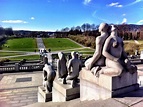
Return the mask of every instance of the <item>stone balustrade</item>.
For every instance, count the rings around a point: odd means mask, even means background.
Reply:
[[[29,71],[38,70],[42,70],[44,66],[43,64],[30,64],[24,65],[20,65],[17,63],[14,65],[4,66],[0,66],[0,73],[7,72],[11,72],[18,71],[16,72],[21,71]]]

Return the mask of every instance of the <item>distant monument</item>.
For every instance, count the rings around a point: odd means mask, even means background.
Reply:
[[[79,73],[82,67],[82,63],[80,59],[78,59],[78,54],[77,56],[76,52],[72,51],[74,52],[71,52],[71,55],[72,57],[69,61],[67,69],[68,68],[69,75],[67,76],[67,80],[72,80],[72,84],[71,82],[72,87],[75,87],[78,80]]]
[[[65,84],[66,84],[66,78],[68,74],[67,67],[66,65],[67,61],[63,52],[59,52],[58,55],[59,59],[57,61],[57,70],[58,78],[62,78],[63,79],[62,83]]]

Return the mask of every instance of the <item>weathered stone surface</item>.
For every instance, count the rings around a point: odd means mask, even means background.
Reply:
[[[98,77],[94,76],[91,72],[92,71],[85,69],[87,68],[83,68],[81,72],[80,73],[80,78],[91,82],[96,84],[107,89],[111,91],[113,91],[120,88],[126,87],[132,85],[137,84],[137,72],[133,74],[128,73],[130,72],[123,73],[125,74],[121,76],[121,77],[113,75],[108,75],[100,74],[100,76]]]
[[[78,84],[77,87],[73,88],[72,89],[70,82],[71,81],[67,81],[67,84],[62,84],[62,82],[59,82],[59,81],[55,79],[54,83],[53,81],[52,97],[52,101],[55,102],[62,102],[67,101],[77,98],[81,97],[80,96],[80,88]]]
[[[52,101],[52,93],[51,92],[47,93],[45,92],[45,88],[43,86],[39,86],[41,87],[38,87],[38,102],[45,102]]]
[[[126,73],[122,76],[121,77],[110,75],[106,75],[102,74],[98,77],[94,76],[90,71],[83,68],[80,74],[80,98],[82,101],[87,100],[93,100],[91,99],[97,100],[101,99],[104,100],[110,98],[126,93],[133,91],[139,88],[139,86],[137,82],[137,73],[132,74]]]

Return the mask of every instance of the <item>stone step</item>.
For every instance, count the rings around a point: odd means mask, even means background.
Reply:
[[[37,103],[26,106],[23,107],[128,107],[128,105],[123,103],[122,101],[122,103],[116,99],[112,98],[111,98],[104,100],[96,100],[98,101],[93,100],[87,101],[88,100],[82,101],[81,102],[79,98],[77,99],[76,99],[64,102],[51,102],[41,103]]]
[[[29,105],[23,107],[76,107],[80,106],[81,107],[82,106],[91,104],[96,102],[98,102],[94,100],[88,101],[80,101],[79,97],[78,99],[76,99],[64,102],[52,102],[52,101],[44,103],[36,103]]]

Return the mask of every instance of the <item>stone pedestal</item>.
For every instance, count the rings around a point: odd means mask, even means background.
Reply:
[[[62,84],[62,82],[61,82],[56,79],[55,79],[53,83],[52,94],[52,101],[55,102],[63,102],[78,98],[80,97],[80,87],[78,83],[77,86],[74,88],[71,87],[70,81],[67,81],[67,84]]]
[[[40,86],[39,88],[38,86],[38,102],[45,102],[52,101],[52,93],[50,92],[51,93],[46,93],[45,90],[44,86]]]
[[[137,82],[137,73],[131,74],[129,72],[125,72],[121,77],[113,75],[102,74],[101,73],[99,77],[94,76],[90,71],[85,68],[83,68],[80,73],[80,98],[82,101],[85,100],[90,100],[94,99],[95,100],[104,99],[102,100],[106,99],[121,95],[122,94],[130,92],[135,90],[139,88],[139,86]]]

